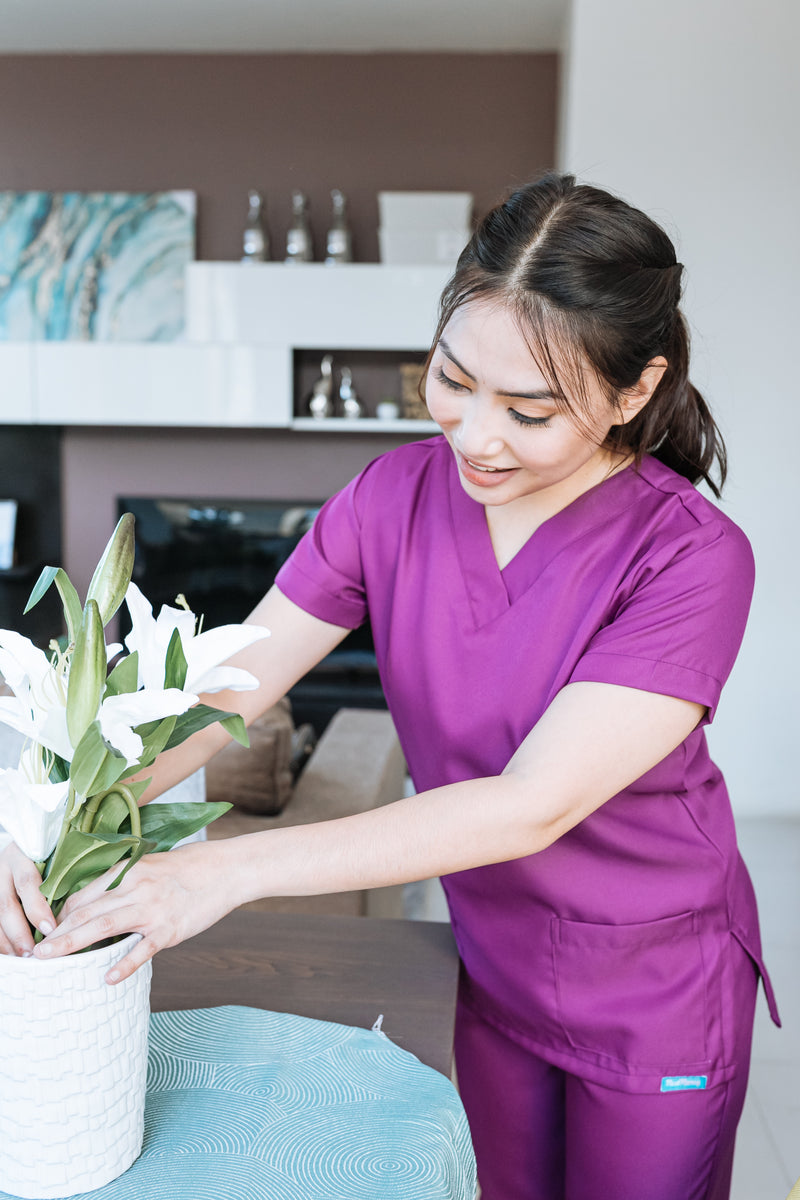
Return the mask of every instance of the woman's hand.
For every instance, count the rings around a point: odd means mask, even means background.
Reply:
[[[30,956],[35,948],[30,924],[45,934],[55,929],[56,923],[49,906],[40,891],[41,877],[34,864],[12,841],[0,854],[0,953],[8,955]]]
[[[127,874],[114,890],[107,889],[123,868],[118,865],[71,897],[62,910],[57,928],[35,948],[35,957],[45,958],[69,954],[111,937],[132,933],[141,933],[141,940],[105,977],[108,983],[120,983],[163,948],[175,945],[212,925],[236,905],[231,899],[230,880],[235,870],[223,841],[193,844],[165,853],[144,856]]]

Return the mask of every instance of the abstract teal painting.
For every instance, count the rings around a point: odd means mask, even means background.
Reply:
[[[181,337],[184,325],[184,267],[194,258],[196,195],[190,191],[150,193],[57,193],[35,192],[0,192],[0,340],[171,341]]]

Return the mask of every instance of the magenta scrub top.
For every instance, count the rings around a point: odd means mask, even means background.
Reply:
[[[483,507],[464,492],[448,442],[438,437],[384,454],[324,506],[311,529],[277,577],[278,588],[302,609],[328,622],[354,628],[370,617],[383,687],[418,792],[456,781],[498,775],[561,688],[574,681],[605,682],[671,695],[707,706],[710,720],[742,639],[753,586],[753,558],[745,535],[686,480],[651,457],[603,481],[539,527],[504,570],[496,563]],[[464,971],[464,997],[482,1016],[555,1065],[611,1087],[640,1092],[661,1090],[663,1080],[687,1077],[710,1087],[733,1075],[731,1037],[733,938],[744,947],[762,972],[774,1019],[778,1017],[761,961],[756,900],[737,846],[726,786],[708,751],[702,723],[673,753],[548,848],[524,858],[450,874],[443,879]]]

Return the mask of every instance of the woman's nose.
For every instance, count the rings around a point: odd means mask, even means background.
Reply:
[[[466,457],[476,459],[488,459],[502,451],[504,444],[498,424],[498,414],[493,411],[491,406],[476,399],[463,410],[455,439],[457,449]]]

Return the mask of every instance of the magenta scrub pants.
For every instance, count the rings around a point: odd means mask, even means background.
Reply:
[[[704,1091],[640,1094],[612,1090],[551,1066],[496,1029],[465,1005],[460,1003],[456,1031],[456,1060],[459,1088],[472,1131],[482,1200],[725,1200],[729,1197],[735,1134],[745,1097],[758,975],[751,960],[741,951],[736,972],[735,1060],[739,1067],[732,1080]]]

